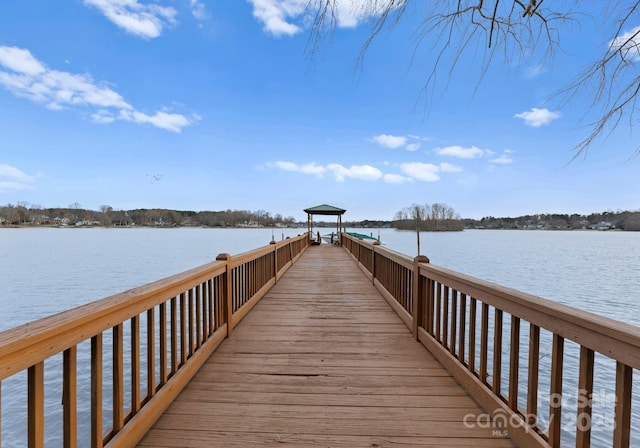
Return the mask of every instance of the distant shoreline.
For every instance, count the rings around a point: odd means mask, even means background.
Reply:
[[[31,229],[42,228],[57,229],[215,229],[270,229],[274,230],[297,229],[305,229],[306,226],[275,227],[271,226],[207,226],[203,225],[197,226],[183,226],[177,225],[173,226],[127,225],[104,226],[98,225],[77,226],[73,225],[62,225],[0,224],[0,229]],[[626,230],[618,228],[602,229],[580,228],[542,228],[538,229],[512,228],[466,228],[459,230],[431,230],[421,229],[420,233],[452,233],[470,230],[491,231],[527,231],[525,232],[540,231],[565,232],[569,231],[573,232],[578,231],[599,232],[603,231],[610,232],[623,232]],[[411,229],[391,227],[384,227],[401,232],[415,232],[415,229]],[[336,228],[334,226],[323,226],[314,225],[314,230],[319,228],[326,229]],[[348,226],[349,228],[366,229],[375,229],[372,227]]]

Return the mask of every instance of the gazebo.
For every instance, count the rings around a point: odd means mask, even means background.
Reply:
[[[311,236],[312,234],[312,227],[313,215],[319,215],[338,216],[337,223],[337,230],[338,238],[340,238],[340,233],[342,226],[342,216],[347,210],[333,206],[324,204],[310,208],[304,209],[308,216],[308,231]]]

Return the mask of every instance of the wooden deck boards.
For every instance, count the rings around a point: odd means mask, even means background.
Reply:
[[[280,445],[306,447],[386,447],[405,446],[454,447],[512,447],[510,440],[493,436],[490,428],[467,428],[462,419],[469,413],[477,415],[483,412],[449,374],[411,335],[409,331],[343,249],[325,245],[310,248],[246,317],[214,354],[141,442],[140,447],[235,447]]]

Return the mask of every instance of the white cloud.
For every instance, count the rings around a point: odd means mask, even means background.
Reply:
[[[486,150],[473,146],[467,148],[460,146],[449,146],[447,147],[437,148],[433,150],[436,154],[444,156],[448,156],[465,159],[479,158],[491,151]]]
[[[404,176],[397,174],[386,174],[382,177],[385,183],[399,184],[408,182],[412,182],[413,180],[412,178]]]
[[[125,31],[140,37],[147,38],[155,38],[160,36],[165,26],[175,24],[176,9],[169,7],[164,7],[153,3],[147,4],[141,3],[137,0],[84,0],[85,4],[97,8],[109,20]]]
[[[338,27],[345,28],[354,28],[361,22],[369,17],[378,15],[386,8],[388,3],[393,0],[380,1],[371,2],[370,0],[337,0],[335,4],[337,13],[336,16]],[[394,0],[398,5],[403,2]]]
[[[443,162],[439,164],[439,167],[440,171],[445,172],[462,172],[463,168],[459,166],[452,164],[444,162]]]
[[[383,173],[378,169],[369,165],[357,165],[347,168],[339,164],[327,164],[327,169],[331,171],[338,182],[343,182],[347,178],[351,178],[369,181],[374,181],[383,177]]]
[[[140,124],[148,123],[160,128],[174,132],[180,132],[182,128],[194,123],[195,119],[190,119],[181,114],[169,113],[165,111],[157,111],[154,115],[150,115],[137,111],[131,111],[122,109],[119,116],[123,120],[134,122]]]
[[[298,17],[304,13],[306,0],[249,0],[253,5],[253,16],[264,24],[263,30],[275,36],[287,35],[292,36],[302,31],[302,28],[286,20]]]
[[[6,164],[0,164],[0,178],[8,179],[13,181],[28,182],[33,181],[36,176],[29,175],[25,173],[19,169],[13,166]]]
[[[0,64],[13,71],[19,73],[32,76],[37,75],[45,71],[44,67],[38,60],[34,58],[28,50],[12,47],[0,46]]]
[[[266,165],[272,167],[273,166],[285,171],[300,171],[299,169],[299,165],[292,162],[282,161],[277,161],[275,162],[270,162]]]
[[[277,168],[284,171],[298,172],[315,176],[321,178],[325,174],[332,174],[334,178],[337,182],[343,182],[348,179],[354,179],[366,181],[376,181],[381,180],[387,183],[394,184],[398,184],[416,181],[434,182],[440,180],[440,172],[461,172],[462,168],[452,164],[446,163],[442,163],[438,165],[427,163],[418,162],[406,163],[400,165],[400,169],[403,174],[397,174],[393,173],[385,174],[379,169],[370,165],[354,165],[350,167],[346,167],[342,164],[332,163],[324,166],[313,163],[305,165],[301,165],[293,162],[283,161],[266,163],[267,167]]]
[[[205,20],[207,17],[207,15],[204,3],[198,0],[190,0],[191,11],[193,16],[198,20]]]
[[[440,180],[440,177],[437,173],[441,170],[438,166],[433,164],[418,162],[412,162],[410,163],[405,163],[400,165],[402,171],[410,177],[420,181],[430,182],[434,182]]]
[[[67,108],[87,108],[91,110],[90,119],[98,123],[110,123],[118,119],[139,123],[147,123],[160,128],[179,133],[182,128],[193,124],[200,118],[196,116],[189,118],[183,115],[161,110],[150,115],[139,111],[125,101],[123,97],[103,82],[96,82],[88,74],[78,74],[50,69],[30,54],[29,50],[12,47],[0,46],[0,84],[16,95],[44,105],[51,110],[61,110]]]
[[[489,161],[492,163],[505,165],[506,164],[510,164],[514,161],[513,160],[509,155],[504,154],[500,156]]]
[[[28,175],[21,170],[13,166],[6,164],[0,164],[0,192],[13,191],[21,191],[35,188],[30,184],[39,176],[33,175]]]
[[[14,191],[33,190],[34,188],[32,185],[24,184],[16,182],[0,181],[0,193],[6,192],[9,191]]]
[[[380,134],[372,138],[372,141],[381,145],[392,149],[396,149],[401,147],[405,145],[407,141],[407,137],[401,136],[397,136],[385,134]]]
[[[303,165],[292,162],[284,161],[268,162],[267,167],[274,167],[286,171],[299,172],[304,174],[313,175],[319,178],[323,177],[325,173],[331,173],[337,182],[342,182],[349,178],[368,181],[375,181],[383,177],[383,173],[378,169],[369,165],[355,165],[350,167],[346,167],[340,164],[327,164],[326,166],[318,165],[314,162]]]
[[[325,167],[318,165],[314,162],[308,163],[310,164],[300,165],[292,162],[282,161],[277,161],[272,163],[268,163],[267,166],[273,166],[285,171],[302,172],[300,173],[314,175],[319,178],[323,177],[325,172],[327,171]]]
[[[514,151],[509,149],[505,149],[501,155],[489,161],[493,164],[505,165],[513,163],[513,159],[511,155],[516,151]]]
[[[308,0],[248,0],[253,6],[253,16],[263,24],[263,30],[275,36],[287,35],[291,36],[301,32],[302,28],[301,22],[304,22],[304,16],[307,11]],[[333,0],[336,25],[340,28],[352,28],[368,18],[380,14],[391,0],[371,2],[370,0]],[[403,2],[396,1],[397,6]]]
[[[90,115],[91,120],[97,123],[105,124],[112,123],[117,118],[107,110],[101,109]]]
[[[525,76],[528,78],[535,78],[545,73],[546,70],[544,66],[539,64],[540,65],[529,66],[526,70]]]
[[[636,62],[640,62],[640,26],[638,26],[629,31],[626,32],[610,42],[611,49],[620,49],[624,58],[629,58]]]
[[[523,119],[525,124],[532,127],[538,127],[549,124],[556,119],[560,118],[561,114],[558,112],[551,111],[545,108],[533,108],[529,111],[526,111],[521,113],[515,114],[515,117]]]
[[[372,137],[371,141],[380,145],[391,149],[395,149],[403,147],[409,151],[416,151],[421,147],[421,143],[416,141],[409,143],[410,140],[427,140],[426,138],[422,138],[416,135],[400,136],[388,134],[381,134]]]
[[[322,177],[326,171],[326,168],[322,166],[314,164],[316,163],[314,162],[307,164],[301,166],[299,171],[305,174],[315,175],[317,177]]]

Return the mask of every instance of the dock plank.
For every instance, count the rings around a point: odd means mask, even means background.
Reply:
[[[513,447],[511,440],[495,436],[489,428],[471,428],[462,421],[469,414],[478,415],[482,411],[441,365],[411,335],[409,331],[344,250],[338,247],[324,245],[309,248],[236,328],[232,336],[222,344],[140,443],[139,447],[232,447],[285,445],[295,447],[393,447],[400,446],[456,447]]]

